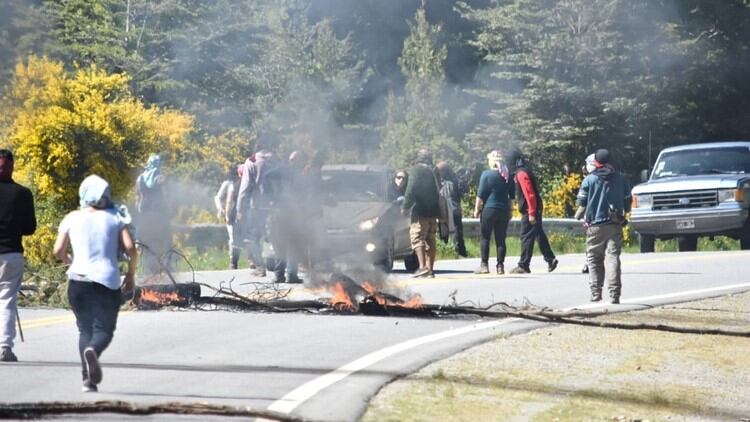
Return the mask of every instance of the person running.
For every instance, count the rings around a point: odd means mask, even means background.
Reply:
[[[508,223],[512,215],[511,211],[514,195],[513,188],[509,180],[509,172],[504,162],[503,156],[500,151],[494,150],[487,155],[488,163],[490,168],[481,174],[475,205],[474,214],[475,218],[480,218],[480,250],[481,260],[479,268],[475,270],[475,274],[488,274],[490,236],[494,231],[497,258],[496,269],[496,274],[504,274],[504,261],[506,253],[506,236]]]
[[[521,151],[516,149],[510,155],[510,169],[514,174],[519,210],[522,216],[521,223],[522,227],[521,238],[521,256],[517,266],[510,272],[514,274],[525,274],[531,272],[530,265],[535,241],[538,240],[540,249],[548,266],[548,271],[553,272],[559,263],[552,250],[543,227],[542,217],[543,203],[536,178],[533,172],[529,167]]]
[[[21,286],[25,262],[23,252],[22,237],[34,233],[37,226],[32,193],[29,189],[18,184],[11,178],[14,168],[14,158],[12,152],[6,149],[0,149],[0,319],[0,362],[17,362],[17,357],[13,352],[14,340],[16,335],[17,305],[17,296]]]
[[[138,256],[134,242],[124,222],[118,215],[111,200],[109,183],[97,175],[91,175],[84,179],[79,188],[80,209],[67,214],[60,224],[53,254],[70,267],[67,271],[68,281],[68,299],[75,316],[79,334],[79,352],[81,360],[84,392],[96,392],[102,379],[102,371],[99,359],[112,340],[116,325],[121,299],[121,292],[131,292],[134,287],[134,276]],[[119,251],[121,243],[128,256],[127,271],[121,282],[118,263]],[[72,247],[72,256],[68,251]]]

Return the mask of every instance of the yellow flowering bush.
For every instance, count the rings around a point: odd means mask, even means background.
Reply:
[[[109,74],[97,67],[78,68],[71,74],[66,72],[61,63],[31,55],[26,61],[18,63],[2,104],[7,135],[16,156],[15,179],[34,190],[36,200],[43,198],[44,206],[38,207],[37,214],[40,224],[37,234],[24,240],[26,249],[31,252],[28,257],[32,263],[51,260],[51,242],[54,238],[55,228],[63,214],[78,206],[77,192],[80,182],[88,175],[96,173],[110,182],[114,198],[122,198],[132,190],[133,176],[149,154],[157,151],[169,158],[176,159],[186,148],[186,140],[192,130],[193,118],[181,112],[146,106],[130,94],[128,75]]]
[[[548,217],[557,217],[561,218],[570,217],[577,207],[576,202],[576,197],[584,177],[578,173],[571,173],[561,177],[560,179],[554,182],[544,198],[544,215]]]

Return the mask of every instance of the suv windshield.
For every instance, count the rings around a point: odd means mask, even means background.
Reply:
[[[384,174],[376,172],[354,171],[328,171],[324,170],[322,174],[322,187],[327,196],[338,201],[384,201],[385,179]]]
[[[714,174],[729,174],[750,173],[750,147],[727,147],[725,148],[712,148],[677,151],[662,154],[655,167],[652,179],[689,175]]]

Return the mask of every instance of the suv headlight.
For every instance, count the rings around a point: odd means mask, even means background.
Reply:
[[[633,195],[633,199],[632,208],[651,208],[653,204],[653,196],[650,194],[636,194],[638,195]]]
[[[743,191],[739,189],[718,189],[718,203],[731,202],[743,202]]]
[[[362,222],[358,226],[360,230],[364,231],[368,231],[373,229],[377,223],[380,217],[376,217]]]

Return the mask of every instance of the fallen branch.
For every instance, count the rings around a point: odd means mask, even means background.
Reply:
[[[280,421],[299,422],[311,421],[302,417],[266,410],[197,403],[169,403],[150,405],[142,405],[121,401],[97,401],[95,402],[53,402],[0,404],[0,418],[15,418],[30,419],[48,415],[77,414],[110,413],[133,415],[171,414],[192,415],[209,415],[233,417],[256,417]]]

